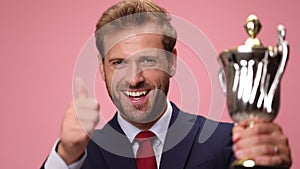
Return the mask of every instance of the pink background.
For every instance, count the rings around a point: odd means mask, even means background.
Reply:
[[[100,0],[85,1],[81,0],[75,1],[68,0],[64,1],[54,0],[50,1],[32,0],[23,1],[11,0],[0,0],[0,44],[1,60],[0,65],[1,89],[1,117],[0,121],[1,135],[0,154],[1,168],[39,168],[51,149],[59,134],[60,124],[63,114],[72,97],[72,78],[74,66],[81,49],[92,34],[97,20],[103,10],[116,1]],[[297,83],[299,79],[297,63],[300,63],[299,17],[299,10],[298,1],[294,0],[287,1],[245,0],[233,0],[221,1],[211,0],[169,1],[157,0],[157,2],[169,10],[171,14],[184,18],[202,30],[214,45],[218,53],[225,49],[244,43],[246,36],[242,27],[247,16],[251,13],[258,15],[264,26],[259,36],[266,45],[274,45],[276,41],[276,26],[283,23],[287,28],[287,38],[291,47],[289,62],[282,83],[282,96],[280,113],[275,122],[281,124],[284,131],[289,138],[293,157],[293,169],[300,168],[300,137],[295,128],[298,128],[300,116],[298,112],[299,101],[296,97],[300,94]],[[101,80],[98,76],[96,80],[97,88],[97,98],[101,98],[101,111],[106,113],[106,120],[114,113]],[[202,81],[199,91],[201,99],[200,110],[205,113],[208,108],[204,106],[209,103],[209,99],[201,97],[210,92],[202,88],[209,87],[209,83]],[[191,65],[191,69],[199,72],[205,76],[205,69]],[[184,47],[179,46],[178,51],[180,57],[186,55]],[[222,121],[231,121],[226,112],[222,116]],[[171,91],[175,91],[177,87],[176,82],[172,85]],[[180,98],[174,101],[180,104]],[[177,97],[173,93],[170,98]],[[215,69],[220,69],[218,64]]]

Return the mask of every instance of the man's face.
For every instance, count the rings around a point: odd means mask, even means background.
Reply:
[[[125,39],[117,43],[106,53],[104,61],[100,66],[102,77],[105,80],[107,89],[112,100],[117,107],[123,117],[132,124],[146,124],[155,122],[162,114],[166,108],[166,96],[168,91],[170,78],[174,75],[176,67],[176,56],[171,54],[167,57],[167,52],[163,49],[162,40],[163,36],[155,34],[138,34]],[[104,44],[104,48],[109,49],[105,46],[106,41],[110,39],[107,35]]]

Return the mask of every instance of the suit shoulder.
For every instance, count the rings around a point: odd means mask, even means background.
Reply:
[[[211,126],[211,125],[213,126],[217,125],[220,129],[225,129],[227,130],[232,128],[233,127],[233,123],[219,121],[210,119],[211,118],[207,118],[201,115],[198,115],[185,112],[181,111],[182,115],[183,116],[190,121],[194,121],[196,125],[201,126],[203,126],[205,124]]]

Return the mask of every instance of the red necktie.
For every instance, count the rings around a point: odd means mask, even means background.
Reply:
[[[143,131],[139,133],[138,133],[135,138],[139,143],[139,147],[137,151],[136,159],[137,169],[157,169],[156,159],[155,158],[153,149],[151,141],[155,136],[155,134],[150,131]]]

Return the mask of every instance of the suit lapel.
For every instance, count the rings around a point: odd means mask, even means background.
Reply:
[[[173,104],[172,103],[173,111],[172,116],[165,143],[161,161],[160,166],[161,169],[178,168],[185,168],[186,164],[192,148],[192,146],[195,140],[200,127],[195,127],[198,125],[194,125],[197,117],[196,115],[187,115],[186,113],[180,112],[180,110]]]
[[[125,168],[135,169],[136,167],[135,159],[133,153],[132,146],[128,139],[125,135],[123,131],[117,121],[117,116],[115,115],[114,117],[104,128],[94,135],[94,139],[93,139],[101,148],[101,152],[106,162],[110,169],[117,169],[124,168],[125,165],[127,167]]]
[[[164,145],[163,153],[161,158],[160,169],[181,168],[185,168],[190,153],[200,127],[198,125],[194,125],[197,117],[196,115],[189,115],[180,111],[173,103],[172,105],[173,111],[168,131]],[[117,169],[127,167],[125,168],[136,169],[136,165],[135,160],[133,153],[131,144],[118,123],[116,114],[113,119],[101,130],[95,133],[93,139],[101,148],[101,153],[110,169]]]

